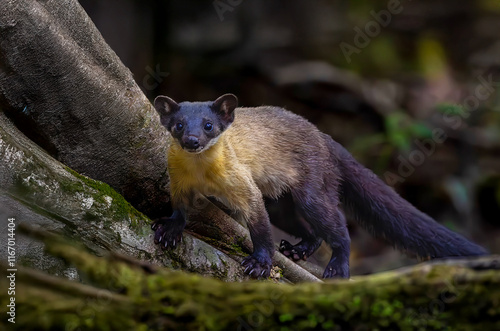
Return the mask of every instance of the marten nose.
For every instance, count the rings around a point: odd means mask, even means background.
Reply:
[[[190,149],[196,149],[200,146],[199,139],[195,136],[189,136],[186,142],[186,147]]]

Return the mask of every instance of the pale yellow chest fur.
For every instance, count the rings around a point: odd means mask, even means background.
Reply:
[[[236,171],[237,163],[233,155],[227,155],[231,152],[225,144],[222,138],[215,145],[202,153],[196,154],[185,152],[175,141],[170,147],[168,160],[170,181],[172,200],[173,204],[186,203],[185,200],[190,198],[193,192],[198,192],[207,196],[214,196],[227,204],[229,208],[237,210],[244,210],[248,208],[248,181],[242,176],[241,171]]]

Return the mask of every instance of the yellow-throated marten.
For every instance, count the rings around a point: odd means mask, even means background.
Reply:
[[[413,252],[419,256],[429,258],[487,254],[484,249],[442,226],[407,202],[369,170],[358,163],[344,148],[305,119],[279,107],[237,108],[238,99],[233,94],[225,94],[213,102],[177,102],[166,96],[159,96],[153,101],[162,123],[174,138],[167,157],[174,215],[157,220],[152,227],[155,232],[155,242],[166,248],[175,247],[181,236],[195,192],[215,197],[247,222],[254,248],[254,253],[243,260],[244,271],[254,277],[268,277],[274,249],[269,218],[262,197],[277,198],[285,192],[290,192],[298,210],[310,226],[311,232],[304,234],[301,242],[293,246],[283,240],[280,250],[293,259],[310,256],[324,239],[334,251],[323,277],[349,277],[350,240],[342,208],[376,236],[384,239],[401,250]]]

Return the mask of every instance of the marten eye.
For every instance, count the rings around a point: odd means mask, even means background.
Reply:
[[[204,127],[205,130],[208,131],[212,131],[213,127],[212,123],[208,122],[207,122]]]
[[[175,126],[175,128],[177,131],[181,131],[183,128],[183,124],[179,122],[179,124],[178,122]]]

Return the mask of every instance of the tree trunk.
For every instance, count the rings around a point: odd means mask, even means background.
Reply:
[[[0,104],[5,112],[26,135],[60,161],[82,174],[107,183],[121,194],[137,208],[150,216],[164,216],[168,211],[168,179],[166,171],[167,162],[166,153],[168,145],[165,131],[161,126],[152,106],[135,82],[132,75],[106,43],[97,29],[76,0],[52,0],[46,1],[4,0],[0,12]]]

